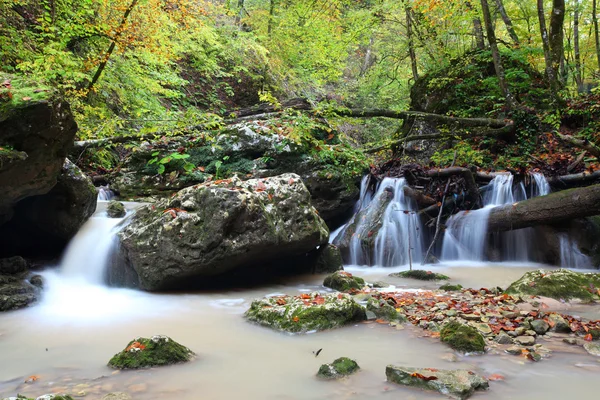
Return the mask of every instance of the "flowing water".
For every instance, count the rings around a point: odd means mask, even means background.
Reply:
[[[98,200],[101,201],[108,201],[112,200],[116,197],[115,196],[114,192],[107,187],[100,187],[96,190],[98,190]]]
[[[585,268],[592,268],[593,263],[590,257],[582,253],[579,249],[575,241],[570,238],[565,234],[560,234],[559,238],[560,242],[561,267],[578,269]]]

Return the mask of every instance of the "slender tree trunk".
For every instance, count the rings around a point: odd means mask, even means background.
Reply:
[[[565,0],[553,0],[553,6],[550,21],[550,32],[549,36],[552,68],[554,72],[558,83],[559,79],[558,71],[560,71],[560,67],[564,60],[564,30],[565,8]]]
[[[592,16],[594,31],[595,42],[597,59],[598,63],[598,68],[600,71],[600,39],[598,23],[597,11],[597,0],[593,0],[592,7]]]
[[[499,85],[503,95],[506,101],[506,105],[511,109],[515,108],[516,104],[516,101],[512,95],[506,82],[504,70],[502,64],[501,59],[496,40],[494,29],[491,18],[488,2],[487,0],[480,0],[486,29],[491,50],[497,77],[498,77]]]
[[[241,26],[241,21],[244,15],[244,6],[245,0],[238,0],[238,13],[236,16],[235,21],[236,25]]]
[[[506,27],[508,33],[515,45],[520,45],[520,42],[512,23],[512,21],[508,15],[505,8],[502,0],[495,0],[498,10]]]
[[[412,29],[412,20],[410,16],[410,7],[406,3],[405,8],[407,27],[407,35],[408,41],[409,53],[411,64],[413,79],[416,82],[418,78],[418,72],[416,55],[414,45]]]
[[[573,23],[574,27],[573,31],[574,41],[574,48],[575,70],[575,79],[578,93],[582,92],[583,84],[581,68],[581,57],[580,53],[579,32],[579,6],[580,8],[579,0],[575,0],[574,15],[574,19]]]
[[[554,80],[554,74],[552,68],[552,61],[550,49],[550,45],[548,33],[546,26],[546,22],[543,4],[544,0],[537,0],[537,8],[540,28],[540,32],[541,36],[544,55],[546,75],[549,80]]]
[[[374,43],[374,39],[375,38],[371,37],[368,44],[365,52],[365,56],[363,61],[363,65],[361,67],[360,76],[364,76],[366,74],[373,64],[372,49]]]
[[[118,27],[111,43],[106,53],[90,83],[88,87],[88,95],[90,94],[94,86],[97,82],[102,74],[116,46],[116,44],[124,29],[130,14],[133,9],[138,2],[138,0],[132,0],[129,6],[126,10]]]
[[[474,17],[472,23],[473,21],[473,32],[475,37],[476,43],[476,48],[480,50],[485,49],[485,42],[484,38],[483,29],[480,18],[478,17]],[[465,1],[465,5],[468,11],[473,11],[473,7],[470,1]]]
[[[271,34],[273,30],[274,17],[275,9],[275,4],[276,0],[270,0],[269,13],[268,27],[267,32],[270,39],[271,35]]]

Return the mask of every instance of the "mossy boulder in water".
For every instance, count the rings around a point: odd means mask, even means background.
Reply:
[[[360,368],[356,361],[346,357],[341,357],[330,363],[321,365],[317,373],[317,377],[324,379],[337,379],[342,378],[357,372]]]
[[[322,246],[317,250],[317,254],[315,264],[314,273],[323,273],[334,272],[338,271],[343,270],[343,262],[340,250],[337,246],[330,244]]]
[[[485,351],[485,341],[483,337],[476,328],[454,321],[445,324],[440,332],[440,337],[441,341],[447,344],[452,348],[461,352],[468,353],[475,352],[480,353]]]
[[[365,282],[362,278],[353,276],[351,273],[343,271],[337,271],[330,275],[325,278],[323,284],[324,286],[338,291],[343,292],[349,291],[353,289],[358,290],[365,286]]]
[[[382,319],[388,321],[392,321],[407,322],[407,317],[403,314],[398,312],[395,307],[387,302],[386,300],[382,299],[368,298],[367,303],[366,310],[371,312],[375,314],[378,319]]]
[[[541,270],[531,271],[526,273],[518,280],[512,283],[506,291],[506,293],[523,295],[540,296],[566,300],[576,299],[584,301],[589,301],[600,300],[600,274],[592,273],[581,273],[563,269],[549,271]]]
[[[430,271],[420,270],[409,270],[403,271],[397,273],[393,273],[388,276],[402,278],[409,278],[428,281],[431,280],[446,280],[450,279],[448,276]]]
[[[111,218],[123,218],[126,214],[126,212],[124,204],[120,202],[113,200],[108,203],[107,208],[107,215]]]
[[[168,337],[163,335],[156,335],[150,338],[137,338],[131,341],[124,350],[116,354],[111,359],[108,364],[111,367],[118,369],[134,369],[175,364],[190,361],[194,354],[191,350]]]
[[[283,273],[292,267],[286,259],[297,258],[327,243],[329,232],[325,223],[311,204],[309,193],[299,176],[294,174],[286,174],[275,177],[242,181],[235,178],[203,184],[183,189],[173,197],[140,208],[125,228],[118,233],[121,242],[119,260],[109,272],[111,284],[138,287],[147,290],[158,290],[189,285],[194,281],[199,284],[206,283],[212,278],[233,271],[250,271],[267,264],[275,264]]]
[[[437,391],[452,398],[459,399],[467,399],[476,391],[488,389],[489,385],[488,381],[483,377],[471,371],[465,370],[440,370],[432,368],[417,368],[388,365],[386,368],[387,381],[402,385],[421,389]]]
[[[459,284],[454,284],[456,285],[450,284],[445,284],[439,287],[440,290],[449,291],[459,291],[463,289],[463,286]]]
[[[2,398],[4,399],[2,400],[73,400],[75,399],[71,396],[66,394],[47,394],[32,398],[27,397],[23,395],[17,394],[17,396],[13,397]]]
[[[254,300],[245,315],[248,320],[273,329],[293,333],[304,333],[310,331],[318,331],[336,328],[353,322],[365,320],[365,310],[348,294],[337,293],[321,295],[318,291],[310,294],[303,294],[299,296],[280,296]]]

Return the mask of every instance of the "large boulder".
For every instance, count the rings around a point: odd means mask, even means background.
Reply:
[[[386,368],[387,381],[402,385],[421,389],[437,391],[454,399],[466,399],[472,395],[475,391],[488,389],[489,385],[488,381],[483,377],[471,371],[465,370],[440,370],[432,368],[417,368],[388,365]]]
[[[195,280],[201,282],[233,270],[245,269],[282,260],[302,256],[319,246],[327,243],[329,230],[310,202],[310,194],[297,174],[286,174],[276,177],[243,181],[237,179],[209,182],[184,189],[171,198],[140,208],[128,224],[118,235],[121,242],[119,260],[110,272],[110,280],[112,284],[131,286],[147,290],[158,290],[177,287]],[[280,269],[286,269],[286,263],[280,263]]]
[[[34,82],[8,75],[0,75],[0,82],[9,82],[4,89],[11,96],[0,96],[0,192],[0,223],[10,219],[13,212],[13,206],[18,202],[28,197],[47,193],[54,187],[61,172],[67,152],[74,139],[77,127],[68,104],[60,99],[55,92]]]
[[[336,328],[355,322],[365,320],[366,316],[364,308],[357,303],[350,295],[339,293],[322,295],[317,292],[309,294],[303,294],[299,296],[280,296],[254,300],[245,315],[248,320],[276,330],[293,333],[305,333],[311,331],[318,331]]]
[[[168,365],[186,362],[191,360],[194,354],[190,349],[163,335],[156,335],[149,338],[145,338],[139,337],[129,342],[126,348],[116,354],[109,360],[108,365],[113,368],[120,369],[136,369]]]
[[[580,273],[564,269],[556,270],[538,270],[527,272],[519,279],[511,284],[505,292],[511,294],[538,296],[550,297],[559,300],[568,300],[575,299],[585,301],[600,300],[600,274],[592,273]]]
[[[31,275],[28,271],[28,265],[27,261],[20,257],[10,257],[12,258],[0,259],[0,312],[14,310],[26,307],[30,305],[38,300],[41,292],[42,282],[41,276],[37,275]]]
[[[144,143],[124,159],[122,167],[111,181],[111,188],[119,192],[122,198],[130,198],[142,196],[164,196],[193,185],[204,182],[211,176],[214,180],[231,177],[235,174],[253,178],[263,178],[288,173],[295,173],[301,176],[311,195],[311,202],[324,220],[333,224],[343,222],[352,208],[359,195],[359,177],[366,171],[368,164],[362,154],[335,138],[327,140],[333,133],[321,132],[322,127],[316,127],[310,135],[294,135],[289,132],[300,128],[288,121],[280,120],[272,122],[247,122],[227,127],[213,137],[190,138],[182,137]],[[175,153],[182,154],[185,158],[178,156],[163,164],[158,162]],[[321,140],[315,138],[307,144],[305,138],[324,136]]]
[[[317,377],[324,379],[337,379],[345,377],[357,372],[360,368],[356,361],[346,357],[341,357],[330,363],[326,364],[322,364],[317,373]]]
[[[96,208],[97,193],[90,179],[82,173],[80,169],[70,161],[66,159],[54,187],[46,194],[28,197],[17,203],[14,208],[15,214],[9,222],[0,227],[0,240],[7,245],[0,253],[2,255],[9,256],[17,254],[40,255],[53,255],[59,253],[75,235],[88,218],[93,214]]]

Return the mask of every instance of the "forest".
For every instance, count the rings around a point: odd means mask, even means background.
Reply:
[[[83,397],[93,400],[232,398],[266,399],[429,398],[557,398],[594,396],[600,363],[600,3],[594,0],[0,0],[0,355],[0,399],[70,400]]]

